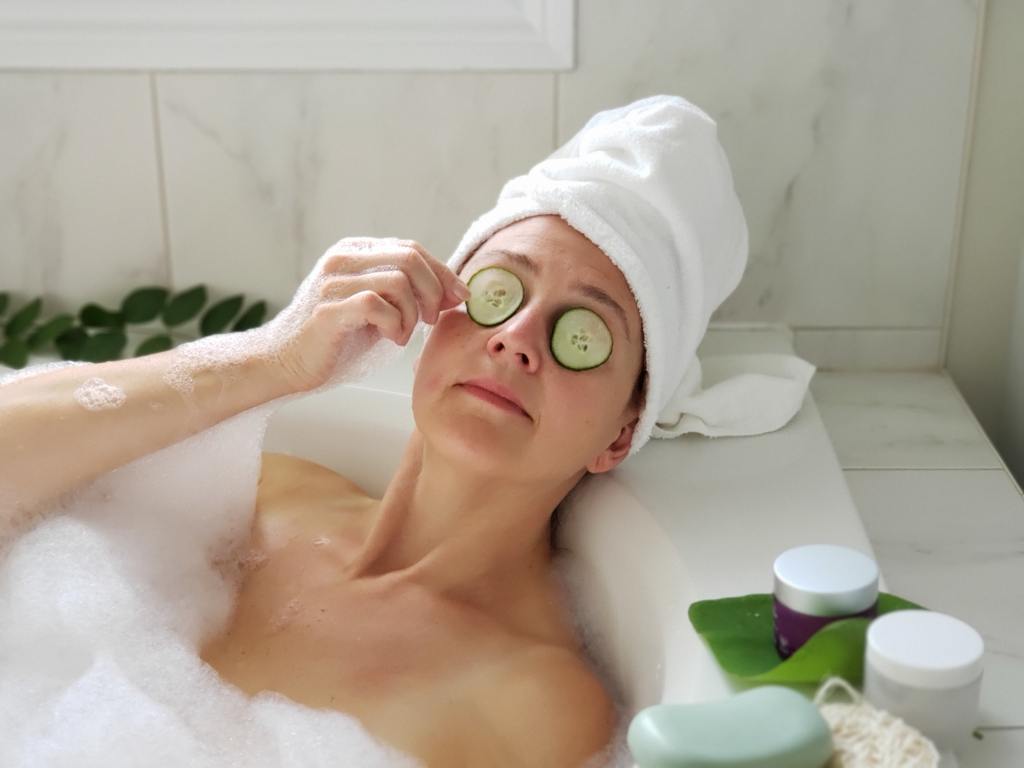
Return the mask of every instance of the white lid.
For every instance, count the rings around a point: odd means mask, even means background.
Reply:
[[[867,635],[865,662],[893,681],[918,688],[955,688],[970,683],[982,673],[984,645],[981,635],[968,624],[952,616],[927,610],[909,609],[884,614],[871,622]]]
[[[774,594],[784,604],[792,610],[811,615],[825,617],[859,613],[871,607],[877,599],[879,570],[875,562],[865,554],[847,547],[830,545],[808,545],[789,549],[777,557],[774,564]]]

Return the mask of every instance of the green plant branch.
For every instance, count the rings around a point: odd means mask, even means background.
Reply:
[[[131,291],[122,301],[118,309],[110,309],[94,302],[87,303],[75,314],[62,312],[44,318],[42,297],[31,299],[14,311],[9,293],[0,291],[0,364],[15,368],[24,368],[31,354],[58,353],[62,359],[100,362],[122,358],[128,349],[128,326],[138,326],[130,330],[149,334],[128,356],[138,357],[173,348],[179,344],[215,334],[248,330],[263,324],[267,308],[266,301],[256,301],[243,310],[245,296],[237,294],[221,299],[205,309],[208,299],[206,286],[199,284],[174,294],[168,289],[158,286],[145,286]],[[198,317],[199,337],[184,333],[179,327]]]

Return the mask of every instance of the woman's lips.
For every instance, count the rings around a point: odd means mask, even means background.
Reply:
[[[503,409],[519,415],[525,418],[529,418],[525,412],[513,403],[485,389],[469,384],[460,384],[468,393],[493,404]]]

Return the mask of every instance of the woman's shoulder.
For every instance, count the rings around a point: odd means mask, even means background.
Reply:
[[[617,726],[619,714],[614,700],[601,678],[586,658],[565,648],[544,644],[531,644],[514,654],[510,654],[493,676],[489,693],[480,698],[479,709],[491,732],[516,751],[516,755],[524,765],[579,765],[608,746]],[[500,697],[492,695],[495,690],[501,691]]]
[[[349,479],[329,468],[312,461],[287,454],[264,452],[256,500],[256,518],[259,526],[267,531],[276,529],[285,542],[298,530],[317,530],[333,524],[356,525],[364,516],[359,513],[371,506],[375,501],[364,489]]]
[[[320,493],[327,493],[333,498],[340,496],[354,499],[371,498],[365,490],[349,479],[334,470],[310,460],[283,453],[263,452],[261,470],[258,486],[260,496],[271,496],[285,493],[290,494],[300,491],[305,495]]]

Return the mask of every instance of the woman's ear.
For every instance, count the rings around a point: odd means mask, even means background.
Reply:
[[[628,456],[634,433],[639,420],[637,418],[624,425],[616,438],[606,449],[587,465],[587,470],[594,474],[606,472],[612,469]]]

